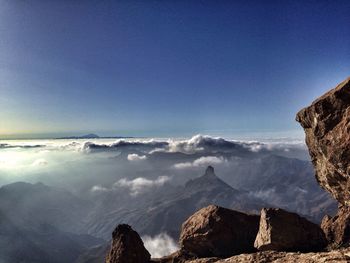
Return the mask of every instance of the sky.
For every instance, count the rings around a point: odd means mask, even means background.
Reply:
[[[197,133],[210,134],[280,133],[301,132],[301,127],[294,121],[296,112],[309,104],[316,98],[349,76],[350,62],[350,1],[151,1],[50,1],[0,0],[0,138],[44,137],[88,133],[92,132],[105,136],[115,135],[136,136],[186,136]]]

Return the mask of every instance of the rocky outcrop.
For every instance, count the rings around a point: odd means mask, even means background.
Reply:
[[[259,217],[255,215],[250,215],[216,206],[211,205],[198,211],[183,223],[180,238],[180,242],[181,250],[189,253],[198,257],[228,257],[236,254],[252,252],[254,251],[254,240],[258,231]]]
[[[259,231],[256,237],[255,244],[254,244],[257,249],[261,251],[271,250],[280,251],[305,251],[303,252],[320,251],[326,246],[326,240],[323,232],[319,226],[305,219],[294,213],[291,213],[281,209],[271,208],[265,208],[261,211]]]
[[[280,263],[327,263],[331,262],[342,263],[346,263],[350,262],[350,250],[348,249],[346,250],[337,250],[328,252],[310,253],[291,253],[283,252],[267,251],[249,254],[243,254],[235,256],[226,259],[204,258],[185,262],[188,263],[273,263],[271,262]]]
[[[330,248],[349,247],[350,245],[350,208],[345,206],[340,206],[337,214],[333,217],[326,215],[323,219],[321,224],[321,228],[322,228],[328,241]]]
[[[306,137],[306,142],[314,165],[316,170],[316,177],[320,185],[325,189],[331,193],[334,198],[338,200],[341,204],[350,205],[350,111],[350,78],[341,83],[335,88],[331,90],[313,102],[311,106],[303,109],[297,114],[296,120],[301,124],[305,131]]]
[[[151,257],[150,253],[145,249],[143,242],[137,232],[134,231],[130,226],[125,224],[122,224],[117,226],[112,235],[112,241],[111,248],[106,258],[106,263],[148,263]]]

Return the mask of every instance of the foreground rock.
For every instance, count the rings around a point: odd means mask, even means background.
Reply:
[[[183,223],[180,238],[180,242],[181,250],[198,257],[228,257],[236,254],[247,253],[255,251],[253,244],[259,227],[259,217],[255,215],[249,215],[235,211],[212,205],[211,205],[198,211]]]
[[[300,111],[297,115],[296,120],[300,122],[306,133],[306,140],[312,160],[316,170],[316,176],[318,181],[321,186],[332,194],[334,198],[338,200],[341,204],[350,205],[350,112],[350,77],[335,88],[331,90],[312,103],[312,105]]]
[[[273,262],[280,263],[325,263],[327,262],[346,263],[350,262],[350,250],[349,249],[345,250],[337,250],[328,252],[310,253],[293,253],[281,252],[267,251],[249,254],[244,254],[225,259],[206,258],[193,260],[191,261],[186,261],[186,263],[250,263],[269,263]]]
[[[345,206],[340,206],[337,215],[333,217],[326,215],[322,221],[321,227],[325,234],[329,244],[330,248],[350,247],[350,208]]]
[[[143,242],[137,232],[135,232],[129,225],[123,224],[117,226],[112,235],[113,238],[111,248],[106,258],[106,263],[148,263],[151,257],[149,252],[145,248]]]
[[[285,211],[281,209],[269,208],[264,208],[261,212],[259,231],[256,237],[255,244],[254,244],[257,249],[261,251],[269,250],[282,251],[306,251],[304,252],[318,251],[322,250],[326,245],[326,240],[323,232],[319,226],[313,223],[312,223],[296,214]]]

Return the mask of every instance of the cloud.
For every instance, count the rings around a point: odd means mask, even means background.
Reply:
[[[143,140],[128,139],[130,140],[122,139],[121,139],[109,144],[100,144],[93,142],[86,142],[82,145],[81,150],[81,151],[89,153],[89,152],[101,150],[114,150],[129,147],[137,149],[148,149],[148,150],[156,148],[162,148],[166,146],[168,142],[153,140],[155,139]]]
[[[0,149],[15,148],[25,148],[23,149],[36,148],[45,147],[45,145],[39,145],[23,144],[12,144],[2,143],[4,144],[0,144]]]
[[[243,149],[242,145],[238,142],[226,140],[222,138],[218,137],[214,137],[203,135],[196,135],[188,140],[173,140],[169,141],[168,148],[168,152],[175,152],[192,153],[211,150],[212,151],[221,151],[237,149]]]
[[[140,155],[133,153],[135,154],[128,154],[127,159],[130,161],[137,161],[146,160],[147,158],[147,156],[145,155]]]
[[[217,165],[223,163],[227,161],[222,157],[210,156],[205,156],[201,157],[192,162],[187,162],[175,164],[173,167],[176,169],[185,169],[195,167],[204,167],[210,165]]]
[[[39,159],[35,160],[32,164],[32,166],[45,166],[49,163],[44,159]]]
[[[154,180],[148,179],[141,177],[136,178],[132,180],[129,180],[125,178],[121,179],[115,183],[114,183],[113,187],[116,188],[120,187],[127,188],[129,189],[130,193],[132,196],[136,196],[146,191],[151,188],[163,186],[164,184],[170,180],[170,176],[160,176]]]
[[[178,250],[179,248],[177,244],[170,236],[165,233],[160,234],[153,237],[147,236],[143,236],[142,239],[144,243],[145,247],[150,253],[153,258],[159,258],[168,255]]]
[[[114,183],[112,187],[110,188],[105,187],[100,185],[96,185],[91,188],[90,191],[95,193],[100,192],[106,192],[116,190],[120,188],[125,188],[129,190],[130,191],[130,195],[135,196],[145,192],[150,189],[156,187],[160,187],[172,179],[168,176],[160,176],[153,180],[140,177],[130,180],[123,178]]]
[[[90,191],[95,193],[96,192],[106,192],[112,190],[110,189],[109,189],[100,185],[96,185],[92,187]]]

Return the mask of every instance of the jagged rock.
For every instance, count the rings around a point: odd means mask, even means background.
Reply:
[[[228,257],[236,254],[252,252],[255,250],[253,245],[255,237],[258,231],[259,217],[255,215],[250,215],[224,208],[212,205],[211,205],[198,211],[190,217],[183,223],[180,239],[181,250],[199,257]]]
[[[316,177],[320,185],[325,189],[331,193],[334,198],[338,200],[341,204],[350,205],[350,111],[350,78],[341,83],[335,88],[331,90],[313,102],[311,106],[303,109],[297,114],[296,119],[301,124],[305,131],[306,136],[306,140],[313,163],[316,169]]]
[[[305,219],[294,213],[291,213],[281,209],[273,208],[264,208],[261,212],[259,231],[256,237],[255,244],[254,244],[257,249],[261,251],[269,250],[284,251],[305,251],[303,252],[320,251],[326,246],[326,240],[323,232],[319,226]]]
[[[111,248],[106,258],[106,263],[148,263],[151,257],[150,253],[145,249],[143,242],[137,232],[133,230],[130,226],[125,224],[122,224],[117,226],[112,235],[112,241]]]
[[[196,258],[194,255],[189,254],[185,251],[183,251],[179,250],[167,256],[160,258],[151,260],[151,263],[184,263],[188,261]]]
[[[186,263],[273,263],[271,262],[280,263],[327,263],[331,262],[342,263],[346,263],[350,262],[350,250],[348,249],[346,250],[336,250],[328,252],[310,253],[300,253],[267,251],[249,254],[243,254],[235,256],[225,259],[205,258],[193,260],[186,261]]]
[[[322,228],[328,241],[330,248],[349,247],[350,245],[350,208],[345,206],[339,207],[337,215],[333,217],[326,215],[323,219],[321,224],[321,228]]]

